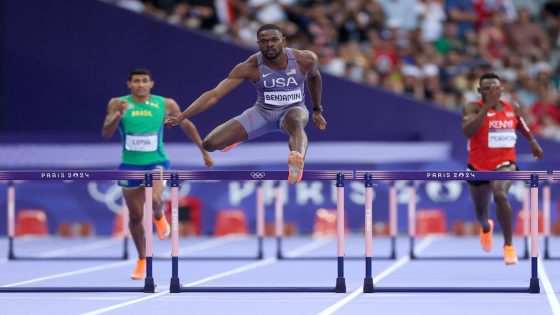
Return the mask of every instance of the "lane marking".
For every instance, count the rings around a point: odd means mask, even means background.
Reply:
[[[347,296],[320,312],[319,315],[328,315],[332,314],[353,300],[361,294],[364,288],[360,287]],[[404,256],[377,275],[373,279],[374,284],[391,274],[410,261],[410,259],[408,256]],[[435,237],[429,235],[422,240],[415,248],[415,253],[420,253],[428,247],[435,239]]]

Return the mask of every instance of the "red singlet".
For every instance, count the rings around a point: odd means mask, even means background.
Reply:
[[[516,130],[519,121],[512,105],[508,102],[504,100],[499,100],[503,105],[501,112],[493,109],[489,110],[480,128],[476,134],[469,138],[468,143],[469,156],[468,163],[477,170],[484,171],[495,170],[501,164],[508,161],[515,162],[515,146],[517,137]],[[478,99],[477,103],[483,107],[483,101]]]

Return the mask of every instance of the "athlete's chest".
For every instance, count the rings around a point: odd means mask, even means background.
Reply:
[[[514,111],[506,108],[500,110],[496,110],[492,109],[487,112],[484,125],[490,130],[503,129],[515,129],[517,125],[518,121]]]

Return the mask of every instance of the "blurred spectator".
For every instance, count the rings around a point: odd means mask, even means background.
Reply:
[[[560,0],[140,0],[104,0],[135,11],[166,18],[169,22],[202,29],[231,42],[255,47],[255,31],[264,23],[275,23],[282,27],[290,46],[315,51],[324,72],[412,97],[421,101],[428,101],[447,109],[461,111],[465,103],[478,99],[478,79],[484,72],[496,72],[503,78],[504,98],[510,98],[521,104],[522,113],[533,131],[544,136],[560,140],[560,4]]]

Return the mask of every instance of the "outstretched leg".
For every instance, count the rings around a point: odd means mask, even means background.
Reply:
[[[296,107],[289,110],[286,114],[282,123],[282,129],[290,135],[289,142],[290,154],[288,159],[289,173],[288,181],[293,184],[298,183],[301,179],[303,174],[304,158],[308,145],[307,136],[304,129],[308,121],[308,113],[300,108]]]
[[[203,141],[203,146],[206,151],[212,152],[216,150],[219,150],[234,144],[248,140],[248,135],[246,131],[241,123],[235,119],[230,119],[230,120],[220,125],[213,130],[207,135]]]
[[[471,196],[475,207],[476,216],[481,226],[481,236],[480,240],[484,251],[490,252],[493,244],[492,238],[493,228],[493,222],[489,218],[489,208],[491,192],[491,188],[489,183],[482,183],[477,185],[471,184],[470,189]]]

